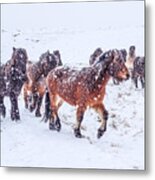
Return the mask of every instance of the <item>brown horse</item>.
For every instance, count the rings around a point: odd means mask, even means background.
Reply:
[[[41,116],[40,109],[42,102],[43,96],[45,93],[46,88],[45,83],[45,78],[50,70],[54,69],[57,66],[62,65],[61,57],[59,51],[57,50],[53,52],[53,54],[48,51],[42,54],[40,57],[39,61],[36,63],[29,62],[28,64],[27,71],[27,76],[28,78],[25,84],[24,85],[24,96],[25,106],[27,109],[28,107],[31,112],[35,109],[36,109],[35,114],[38,118],[39,117]]]
[[[108,113],[104,106],[103,101],[105,94],[105,89],[110,77],[115,77],[118,81],[127,80],[129,77],[129,73],[124,63],[122,52],[118,50],[111,50],[102,54],[97,62],[92,65],[93,66],[82,68],[81,70],[77,70],[66,67],[55,68],[54,70],[50,71],[46,79],[48,90],[46,93],[45,104],[45,122],[49,121],[49,129],[55,129],[60,132],[61,126],[60,120],[58,114],[58,110],[62,103],[64,101],[77,108],[76,114],[76,118],[77,122],[74,131],[75,137],[82,137],[80,129],[82,120],[87,107],[94,108],[99,114],[101,121],[101,125],[98,131],[97,137],[99,138],[103,135],[106,130],[106,126],[108,117]]]
[[[90,57],[89,61],[89,65],[93,65],[99,58],[101,55],[102,53],[103,55],[103,52],[101,48],[97,48],[94,52]],[[127,54],[127,53],[126,49],[122,49],[119,51],[121,51],[124,61],[125,62],[126,62]],[[116,85],[120,84],[118,83],[120,82],[116,80],[118,79],[113,78],[113,83]]]

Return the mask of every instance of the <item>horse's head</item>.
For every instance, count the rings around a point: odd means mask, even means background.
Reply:
[[[112,55],[112,60],[108,68],[108,71],[110,75],[119,81],[125,80],[129,79],[129,72],[125,64],[123,52],[122,54],[122,51],[116,50],[112,50],[111,55],[112,53],[111,57]]]
[[[96,63],[100,63],[102,67],[103,72],[111,76],[119,81],[126,80],[129,78],[129,73],[127,67],[126,68],[125,63],[123,55],[121,51],[116,49],[115,50],[111,50],[104,53],[100,57],[98,62]]]
[[[23,66],[24,65],[25,67],[28,60],[28,58],[26,50],[22,48],[17,48],[13,47],[13,51],[11,61],[12,59],[12,65],[17,66],[15,65],[19,66]]]
[[[121,51],[124,61],[125,62],[126,62],[127,54],[127,53],[126,49],[122,49],[119,51]]]
[[[129,54],[131,57],[135,55],[135,53],[136,47],[132,45],[132,46],[129,47]]]
[[[61,66],[62,65],[61,56],[59,50],[55,50],[54,52],[53,50],[53,53],[57,61],[58,66]]]
[[[57,62],[55,56],[51,53],[49,52],[51,51],[48,51],[46,52],[40,56],[40,63],[42,71],[44,75],[44,76],[48,76],[47,75],[49,72],[51,70],[57,66]]]
[[[11,71],[6,73],[10,73],[11,77],[11,79],[15,81],[16,80],[18,79],[19,81],[19,79],[23,81],[25,81],[27,77],[26,76],[26,65],[28,61],[28,58],[26,50],[22,48],[17,48],[13,47],[13,51],[10,63],[11,67]]]
[[[100,56],[101,52],[102,54],[103,52],[101,48],[97,48],[94,52],[93,55],[97,57]]]

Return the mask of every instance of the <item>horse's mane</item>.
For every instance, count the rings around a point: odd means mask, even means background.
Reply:
[[[111,62],[113,58],[112,57],[112,50],[108,50],[110,51],[103,52],[98,58],[96,62],[95,64],[94,62],[94,66],[98,65],[98,64],[102,63],[102,65],[107,64]]]
[[[46,52],[40,55],[42,56],[39,57],[39,61],[41,61],[47,57],[49,53],[49,51]]]

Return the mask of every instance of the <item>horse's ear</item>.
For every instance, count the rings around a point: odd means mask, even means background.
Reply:
[[[12,48],[14,52],[16,49],[15,47]]]

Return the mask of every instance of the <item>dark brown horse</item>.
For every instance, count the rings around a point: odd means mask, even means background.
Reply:
[[[26,66],[28,58],[26,50],[22,48],[13,48],[13,51],[11,59],[5,64],[0,67],[0,115],[2,114],[3,117],[5,117],[6,111],[6,109],[4,105],[4,98],[5,96],[9,96],[10,97],[11,105],[11,119],[14,120],[19,120],[20,118],[18,106],[18,97],[21,91],[21,89],[23,85],[27,78],[26,75]]]
[[[124,63],[123,55],[122,55],[121,51],[117,50],[111,50],[106,52],[101,55],[96,63],[89,67],[83,68],[79,70],[72,69],[68,67],[63,67],[57,68],[49,72],[49,73],[46,79],[48,90],[46,94],[45,103],[45,122],[49,121],[49,129],[55,129],[60,132],[61,126],[60,120],[58,114],[58,110],[62,103],[64,101],[77,108],[76,115],[76,120],[77,122],[74,131],[76,137],[82,137],[80,129],[84,114],[87,108],[87,107],[94,108],[99,114],[101,121],[101,125],[98,131],[97,137],[99,138],[103,135],[106,130],[108,115],[108,113],[103,103],[103,101],[105,94],[105,89],[110,77],[115,77],[118,81],[127,80],[129,77],[129,73]]]
[[[53,52],[53,54],[48,51],[42,54],[40,57],[39,61],[36,63],[29,62],[28,64],[27,71],[27,76],[28,78],[24,85],[24,95],[25,107],[30,109],[31,112],[36,109],[35,114],[38,118],[39,117],[41,116],[40,109],[42,102],[43,96],[45,93],[46,86],[45,85],[45,78],[50,70],[54,69],[57,66],[62,65],[61,57],[59,51],[57,50]]]
[[[141,85],[143,89],[145,85],[145,57],[136,57],[133,64],[132,78],[134,82],[136,88],[138,88],[138,79],[140,79]]]

